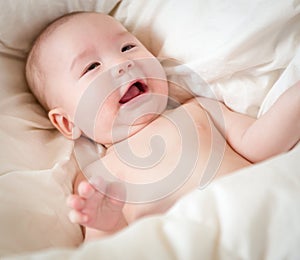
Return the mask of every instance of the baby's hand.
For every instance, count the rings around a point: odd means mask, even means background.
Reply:
[[[106,192],[103,194],[96,190],[91,184],[86,181],[82,181],[78,186],[78,195],[76,194],[70,195],[67,200],[67,204],[71,209],[69,216],[70,221],[90,228],[101,230],[107,232],[114,232],[124,227],[126,222],[122,211],[124,206],[125,196],[126,196],[124,186],[119,183],[111,183],[107,184],[99,178],[99,184],[101,184],[102,190]]]

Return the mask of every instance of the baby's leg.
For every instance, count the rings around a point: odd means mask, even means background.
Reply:
[[[84,180],[78,186],[78,194],[74,194],[69,196],[67,203],[71,210],[69,214],[70,221],[93,229],[101,230],[107,232],[114,232],[126,226],[127,224],[122,211],[124,206],[125,194],[124,187],[118,183],[105,184],[103,180],[101,182],[106,194],[103,194],[97,191],[91,184]]]

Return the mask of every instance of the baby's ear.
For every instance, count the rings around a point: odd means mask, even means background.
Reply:
[[[64,113],[61,108],[56,108],[49,111],[48,116],[53,125],[67,138],[71,140],[74,140],[80,137],[81,135],[81,130],[77,127],[74,124],[69,118],[69,116]]]

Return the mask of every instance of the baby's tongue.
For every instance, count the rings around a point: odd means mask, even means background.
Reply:
[[[140,94],[140,91],[136,85],[132,85],[127,91],[124,95],[119,102],[119,103],[123,104],[129,101]]]

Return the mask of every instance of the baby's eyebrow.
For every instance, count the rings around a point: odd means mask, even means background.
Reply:
[[[75,57],[72,61],[70,67],[71,72],[74,68],[74,67],[79,60],[80,60],[89,53],[89,50],[86,49],[84,50],[77,55]]]
[[[89,49],[84,49],[83,51],[79,52],[79,54],[74,57],[71,62],[70,67],[71,72],[74,68],[74,67],[78,62],[78,61],[82,59],[86,56],[91,53],[91,50]],[[115,38],[120,38],[128,36],[133,37],[135,36],[131,34],[131,33],[126,30],[119,31],[121,32],[116,33]]]
[[[116,34],[117,39],[118,38],[120,38],[128,36],[134,37],[134,35],[128,31],[127,30],[123,30],[119,32]]]

